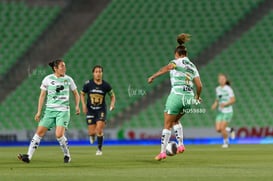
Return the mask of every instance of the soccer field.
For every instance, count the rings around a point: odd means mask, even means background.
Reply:
[[[155,161],[154,157],[159,151],[159,146],[105,146],[103,156],[95,156],[95,147],[71,147],[72,162],[68,164],[63,164],[63,157],[60,148],[57,146],[52,147],[44,146],[39,147],[30,164],[27,164],[17,160],[16,155],[26,151],[28,147],[2,147],[0,157],[0,181],[10,181],[14,180],[19,181],[55,180],[74,181],[94,180],[101,181],[126,181],[153,180],[158,181],[163,180],[210,181],[253,180],[257,181],[272,180],[273,172],[273,154],[272,156],[273,145],[233,145],[227,149],[223,149],[218,145],[203,145],[199,146],[187,145],[185,153],[171,157],[167,157],[167,159],[162,161]]]

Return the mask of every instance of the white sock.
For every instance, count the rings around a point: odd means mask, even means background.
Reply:
[[[36,134],[35,133],[31,141],[28,149],[28,154],[27,152],[29,159],[30,161],[35,151],[38,147],[42,138],[43,137],[40,137]]]
[[[229,127],[227,127],[225,128],[227,132],[230,132],[231,130],[231,128]]]
[[[166,152],[166,147],[168,142],[169,142],[171,135],[171,131],[167,129],[163,129],[162,133],[161,142],[161,153]]]
[[[173,127],[177,142],[178,142],[178,146],[184,145],[183,144],[183,127],[181,123],[174,125]]]
[[[95,140],[95,135],[90,135],[89,138],[90,144],[94,144],[92,142],[96,141]]]
[[[63,137],[57,138],[57,139],[63,152],[65,156],[69,156],[70,157],[69,147],[68,146],[67,138],[65,136],[61,136]]]
[[[227,138],[228,139],[223,139],[223,144],[229,144],[229,139]]]

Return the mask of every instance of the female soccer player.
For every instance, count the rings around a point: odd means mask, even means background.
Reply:
[[[109,110],[111,111],[114,109],[115,105],[115,95],[111,85],[102,79],[103,75],[103,67],[99,65],[95,65],[92,70],[93,74],[93,79],[87,81],[84,85],[80,95],[82,104],[83,113],[87,114],[86,115],[86,119],[88,127],[88,133],[90,137],[90,143],[93,144],[95,140],[95,136],[97,136],[98,148],[96,152],[96,155],[102,155],[103,135],[103,130],[105,126],[106,117],[107,113],[107,109],[105,101],[105,97],[107,93],[110,97],[111,101]],[[87,103],[85,100],[85,96],[87,93]]]
[[[66,75],[66,68],[65,64],[63,60],[58,59],[49,63],[49,65],[52,69],[54,73],[46,76],[43,80],[40,87],[41,91],[38,103],[38,110],[35,116],[35,120],[39,122],[37,130],[30,143],[27,154],[19,154],[17,158],[24,162],[29,163],[35,151],[38,147],[42,138],[46,133],[47,131],[56,126],[55,134],[57,139],[64,154],[64,163],[67,163],[71,161],[71,158],[68,146],[67,138],[65,136],[65,131],[69,124],[70,118],[69,95],[69,90],[72,90],[73,94],[75,98],[76,110],[76,114],[80,113],[79,103],[80,97],[78,93],[77,88],[73,80],[70,76]],[[46,107],[43,118],[40,121],[41,113],[42,109],[46,95],[47,95]]]
[[[162,132],[161,143],[161,152],[154,158],[157,160],[161,160],[166,158],[166,146],[170,139],[171,133],[171,128],[173,127],[178,144],[177,153],[183,153],[185,149],[183,142],[183,129],[182,125],[179,120],[185,113],[185,110],[190,108],[191,104],[196,103],[201,101],[200,94],[201,94],[202,86],[198,71],[195,65],[191,62],[187,56],[187,52],[186,48],[183,44],[188,41],[190,35],[186,34],[180,34],[177,38],[177,42],[179,43],[174,52],[175,59],[173,60],[167,65],[163,67],[157,72],[148,78],[148,83],[152,83],[155,78],[170,71],[171,85],[172,87],[171,92],[167,99],[164,112],[164,128]],[[193,81],[196,87],[196,95],[194,99],[193,85]]]
[[[218,77],[219,86],[216,89],[216,99],[212,106],[212,110],[216,109],[217,105],[218,107],[218,111],[216,119],[215,128],[217,132],[221,133],[221,134],[223,138],[223,143],[222,147],[224,148],[228,148],[229,144],[228,136],[228,132],[232,133],[231,134],[232,139],[233,138],[235,137],[235,133],[233,128],[231,128],[227,127],[229,122],[230,122],[233,114],[233,110],[232,106],[235,102],[235,98],[234,93],[231,87],[230,88],[230,83],[227,78],[227,76],[223,74],[219,74]]]

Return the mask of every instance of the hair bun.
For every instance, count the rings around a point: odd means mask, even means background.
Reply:
[[[190,36],[190,34],[182,33],[183,34],[179,34],[177,37],[177,41],[179,45],[181,45],[189,41],[190,39],[191,34]]]

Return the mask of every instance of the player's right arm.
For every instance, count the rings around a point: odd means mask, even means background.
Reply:
[[[86,99],[85,97],[86,93],[90,92],[88,91],[89,89],[88,87],[89,81],[87,80],[84,85],[83,88],[80,93],[80,98],[82,106],[82,112],[85,114],[87,114],[88,111],[87,106]]]
[[[81,90],[80,96],[82,107],[82,112],[85,114],[87,114],[87,107],[85,99],[85,93],[82,91]]]
[[[218,104],[218,100],[216,99],[213,104],[212,103],[211,109],[214,110],[217,108]]]
[[[40,96],[39,95],[38,105],[37,112],[34,119],[37,121],[41,120],[40,119],[42,109],[46,95],[46,90],[41,89]]]
[[[151,76],[149,77],[147,82],[150,83],[152,83],[155,78],[157,78],[157,77],[162,75],[168,72],[176,67],[176,64],[173,62],[172,62],[167,65],[163,67],[158,71]]]
[[[215,110],[217,107],[219,103],[219,100],[217,94],[217,87],[216,90],[216,98],[214,102],[211,107],[212,110]]]

